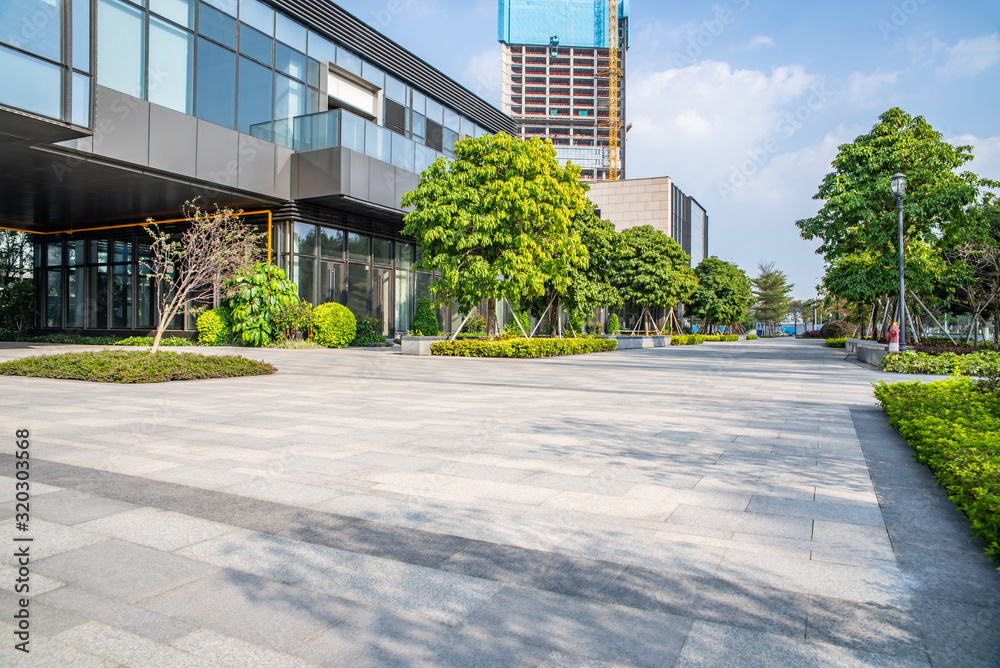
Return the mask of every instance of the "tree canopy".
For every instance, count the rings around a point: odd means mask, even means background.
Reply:
[[[982,188],[995,184],[960,168],[973,159],[971,146],[952,146],[921,116],[911,116],[897,107],[883,113],[871,131],[842,146],[814,198],[825,203],[816,216],[795,222],[804,238],[822,241],[817,252],[823,255],[829,268],[823,284],[832,295],[859,304],[873,304],[878,297],[896,290],[898,275],[896,206],[890,190],[891,176],[902,171],[907,179],[904,214],[904,253],[908,286],[919,292],[930,292],[938,279],[948,271],[941,252],[962,242],[976,225],[969,208],[977,202]]]
[[[455,145],[455,159],[450,163],[441,158],[424,171],[417,188],[403,196],[403,205],[415,207],[406,217],[404,233],[415,237],[422,250],[421,269],[438,271],[440,275],[431,290],[440,302],[456,304],[467,313],[484,299],[488,300],[487,331],[490,336],[496,332],[496,299],[505,298],[515,301],[544,294],[548,285],[562,294],[570,287],[572,270],[586,268],[588,253],[579,235],[571,233],[572,220],[589,205],[579,180],[579,169],[571,164],[563,168],[558,164],[553,146],[536,138],[525,141],[503,134],[465,139]]]
[[[754,302],[750,280],[746,273],[735,265],[713,256],[705,259],[695,268],[694,272],[698,280],[698,286],[687,302],[692,316],[707,325],[729,325],[743,322],[748,314],[748,309]]]
[[[690,258],[674,239],[648,225],[624,229],[619,235],[615,258],[610,267],[610,275],[623,300],[653,309],[658,308],[672,308],[690,297],[697,287],[698,283],[695,273],[690,267]]]
[[[789,312],[790,304],[790,294],[795,285],[789,283],[787,275],[783,271],[776,269],[774,262],[767,263],[761,262],[758,266],[759,275],[752,280],[753,294],[755,301],[753,311],[758,320],[766,323],[769,332],[774,333],[778,325]]]

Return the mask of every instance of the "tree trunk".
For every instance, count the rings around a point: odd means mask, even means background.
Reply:
[[[993,339],[994,350],[1000,350],[1000,303],[994,303],[994,316]]]
[[[548,316],[549,320],[550,338],[558,338],[558,325],[560,304],[560,300],[557,294],[551,304]]]
[[[497,301],[494,297],[487,300],[487,338],[491,339],[495,337],[497,332],[497,316],[496,309]]]
[[[169,322],[169,318],[174,314],[170,313],[161,314],[151,351],[151,354],[155,354],[158,350],[161,338]]]

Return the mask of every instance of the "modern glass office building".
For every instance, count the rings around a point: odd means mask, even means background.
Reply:
[[[386,333],[408,329],[418,295],[425,294],[431,277],[413,270],[418,256],[412,241],[402,237],[402,194],[416,186],[420,171],[440,156],[450,156],[455,142],[463,137],[518,130],[511,118],[331,2],[319,0],[4,0],[0,5],[0,227],[36,232],[35,269],[42,329],[148,332],[156,318],[152,288],[141,260],[148,254],[148,236],[138,222],[178,218],[182,202],[200,196],[201,202],[263,213],[247,216],[248,224],[264,224],[270,216],[276,261],[290,272],[304,298],[314,303],[336,301],[381,318]],[[177,329],[193,329],[193,319],[182,315],[172,325]]]

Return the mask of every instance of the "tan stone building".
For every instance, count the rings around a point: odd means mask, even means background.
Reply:
[[[588,196],[600,211],[599,215],[613,223],[618,231],[637,226],[649,225],[673,237],[691,257],[692,266],[696,266],[708,256],[708,216],[706,210],[692,197],[686,195],[675,185],[670,177],[590,182]]]

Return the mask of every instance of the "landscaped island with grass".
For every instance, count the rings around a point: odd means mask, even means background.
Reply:
[[[277,369],[271,364],[233,355],[208,355],[162,351],[157,352],[125,350],[101,350],[76,352],[48,355],[38,355],[0,363],[0,375],[20,376],[116,383],[153,383],[183,380],[195,380],[267,375],[275,373]]]

